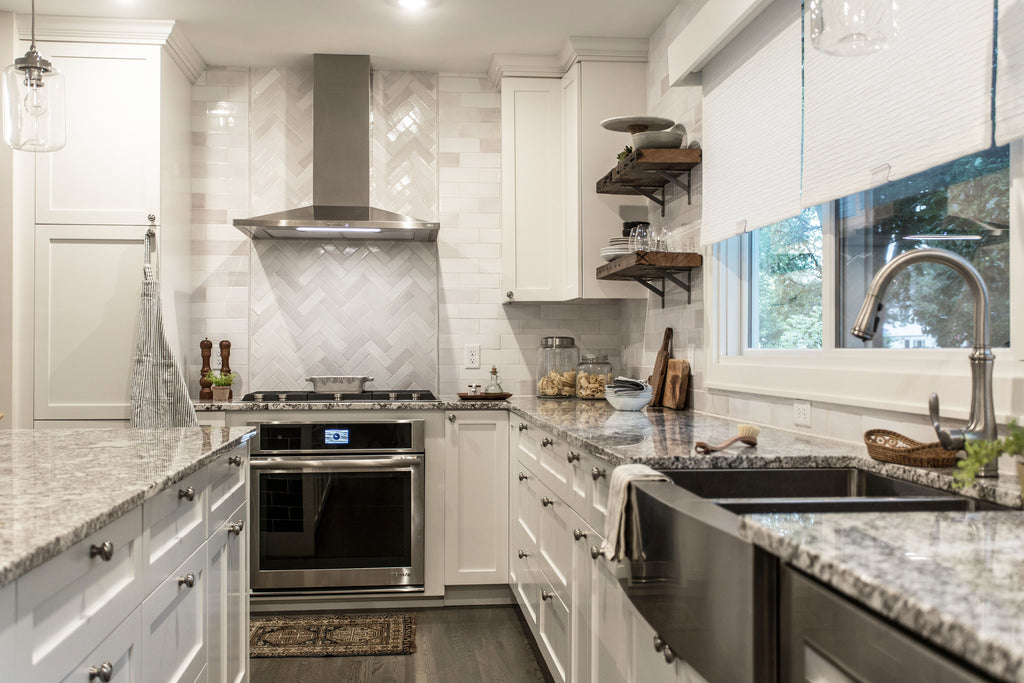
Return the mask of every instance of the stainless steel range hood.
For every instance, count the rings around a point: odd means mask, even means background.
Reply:
[[[234,221],[234,226],[254,239],[335,239],[436,241],[439,225],[370,206],[369,192],[371,86],[369,55],[318,55],[313,56],[313,205]]]

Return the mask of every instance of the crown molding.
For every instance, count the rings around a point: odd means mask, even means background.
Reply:
[[[65,42],[161,45],[166,47],[169,56],[193,84],[206,68],[205,62],[174,20],[149,20],[37,15],[35,31],[37,42]],[[31,40],[31,15],[17,14],[16,21],[19,40]]]
[[[557,56],[549,55],[494,54],[488,69],[488,74],[493,84],[500,89],[501,78],[510,77],[560,78],[566,72]]]
[[[608,38],[577,36],[570,36],[561,50],[559,57],[564,70],[567,71],[576,61],[648,62],[649,40],[641,38]]]

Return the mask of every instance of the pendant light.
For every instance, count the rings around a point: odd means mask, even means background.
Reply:
[[[811,43],[819,51],[836,56],[851,56],[866,55],[886,49],[897,35],[896,0],[809,0],[809,23]]]
[[[32,37],[29,51],[4,70],[2,78],[3,141],[14,149],[36,152],[50,152],[63,148],[66,142],[64,85],[62,73],[39,54],[35,44],[35,17],[34,0],[32,0]]]

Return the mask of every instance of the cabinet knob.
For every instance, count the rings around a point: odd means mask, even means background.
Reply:
[[[456,420],[456,415],[453,413],[448,416],[448,420],[450,423],[454,423]]]
[[[506,297],[510,300],[514,299],[514,291],[510,290],[506,292]]]
[[[244,527],[244,520],[240,520],[229,524],[228,529],[229,533],[236,535],[240,535]]]
[[[542,439],[541,444],[542,447],[548,447],[554,444],[554,441],[550,438],[546,437]]]
[[[580,454],[576,452],[570,451],[567,456],[567,460],[569,464],[580,461]]]
[[[590,547],[590,552],[592,559],[597,560],[601,556],[601,552],[598,546],[595,545]]]
[[[529,479],[528,475],[526,475],[522,472],[519,472],[518,477],[519,481],[523,481]]]
[[[107,683],[112,680],[113,672],[113,666],[111,662],[107,661],[102,663],[99,667],[90,667],[89,672],[89,680],[91,681],[97,678],[104,683]]]
[[[528,553],[522,550],[518,550],[518,556],[521,560],[522,559],[529,557]]]
[[[553,500],[547,497],[542,497],[541,502],[543,507],[551,506],[555,503],[554,502]]]
[[[666,644],[663,651],[663,655],[666,663],[672,664],[676,658],[674,651]]]
[[[596,481],[598,479],[606,476],[606,469],[595,467],[593,467],[591,471],[592,478]]]
[[[587,537],[587,533],[582,530],[576,527],[573,532],[574,539],[577,541]]]
[[[92,544],[90,548],[90,558],[100,557],[105,561],[111,561],[114,551],[114,544],[110,541],[105,541],[99,545]]]
[[[194,501],[195,495],[195,489],[190,486],[185,489],[179,489],[178,494],[178,499],[186,498],[189,502]]]
[[[665,643],[663,639],[659,635],[655,634],[653,640],[654,650],[659,653],[663,651],[665,647]]]
[[[243,459],[242,455],[234,455],[229,457],[228,462],[230,464],[239,467],[242,465]]]
[[[541,594],[542,600],[551,600],[553,597],[553,593],[549,591],[545,590],[542,589]]]
[[[188,572],[185,576],[177,578],[178,586],[184,585],[190,588],[194,587],[195,583],[195,577],[194,573]]]
[[[524,423],[519,423],[518,428],[520,432],[522,432],[528,430],[528,426]]]

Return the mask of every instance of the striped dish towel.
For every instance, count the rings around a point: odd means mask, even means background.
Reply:
[[[643,464],[620,465],[613,470],[610,481],[604,534],[605,540],[600,550],[608,560],[626,559],[639,560],[641,552],[639,521],[636,514],[635,492],[629,483],[637,481],[669,481],[668,477]]]

